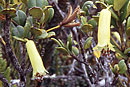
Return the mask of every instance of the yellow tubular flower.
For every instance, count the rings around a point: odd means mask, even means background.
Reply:
[[[110,30],[111,16],[111,12],[107,9],[103,9],[100,13],[99,19],[98,30],[98,42],[97,46],[92,49],[95,50],[101,51],[103,49],[107,50],[107,48],[109,48],[112,50],[114,49],[111,49],[112,47],[112,46],[110,42]]]
[[[49,72],[45,69],[45,68],[43,64],[42,60],[40,56],[34,43],[32,40],[27,40],[26,46],[27,50],[31,63],[31,64],[33,68],[33,79],[36,79],[38,74],[39,77],[45,76],[43,75],[47,75],[45,74]]]
[[[99,21],[99,23],[98,30],[99,28],[98,33],[98,46],[102,47],[105,46],[110,43],[110,26],[111,16],[111,12],[107,9],[103,9],[100,14]]]

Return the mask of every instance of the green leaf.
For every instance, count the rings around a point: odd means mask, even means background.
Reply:
[[[67,43],[69,43],[67,45],[69,46],[67,46],[70,51],[72,51],[72,35],[71,33],[68,37]]]
[[[120,60],[123,59],[127,58],[127,56],[122,53],[120,53],[116,52],[115,54],[116,58]]]
[[[112,32],[112,33],[121,44],[121,39],[119,33],[117,32]]]
[[[7,68],[4,73],[5,78],[8,80],[9,83],[11,79],[10,74],[10,70],[11,72],[10,67],[7,67]]]
[[[44,24],[45,17],[45,13],[44,12],[40,20],[40,24]]]
[[[93,30],[93,26],[90,24],[87,23],[85,24],[82,26],[81,25],[81,30],[87,33],[92,31]]]
[[[88,37],[85,42],[84,45],[84,49],[88,49],[91,45],[93,37]]]
[[[5,68],[6,70],[7,63],[5,59],[0,58],[0,71],[3,72],[4,72]]]
[[[7,14],[11,16],[9,17],[15,17],[16,15],[16,9],[12,8],[6,8],[8,9],[3,9],[0,13],[1,14],[6,15]]]
[[[127,13],[126,17],[128,17],[130,14],[130,1],[129,1],[127,9]]]
[[[114,6],[113,7],[115,11],[119,11],[124,5],[125,7],[125,4],[127,0],[114,0],[114,5],[113,3]]]
[[[17,16],[14,18],[12,19],[19,25],[24,26],[26,21],[26,17],[27,18],[25,13],[21,10],[18,10],[16,13]]]
[[[42,29],[39,29],[35,27],[33,27],[32,26],[31,31],[34,35],[39,36],[42,34]]]
[[[92,17],[97,23],[98,25],[99,19],[99,14],[96,16],[92,16]]]
[[[48,1],[46,0],[28,0],[27,5],[28,3],[28,8],[36,7],[40,7],[41,8],[46,5],[48,5]]]
[[[52,38],[50,39],[54,41],[61,47],[63,47],[61,43],[59,42],[61,41],[56,40],[58,39]]]
[[[115,0],[105,0],[106,3],[110,5],[113,5],[114,1]]]
[[[24,32],[24,28],[22,26],[18,25],[17,27],[12,28],[12,33],[14,36],[21,37],[22,39]]]
[[[30,31],[31,28],[33,24],[33,18],[30,16],[28,16],[26,22],[25,26],[24,27],[24,33],[23,37],[27,37],[25,38],[30,37],[31,32]]]
[[[44,0],[36,0],[36,6],[42,8],[44,5]]]
[[[130,26],[130,15],[127,20],[127,28],[129,28]]]
[[[12,37],[17,40],[22,42],[26,42],[27,41],[23,39],[15,36]]]
[[[63,47],[56,47],[57,50],[65,55],[68,55],[69,54],[67,50]]]
[[[49,13],[48,22],[50,22],[54,15],[54,9],[52,8],[50,8],[48,9]]]
[[[118,64],[115,64],[114,67],[113,71],[114,73],[118,73],[119,69],[119,68]]]
[[[59,38],[58,40],[62,46],[63,47],[65,47],[64,42],[63,44],[63,40],[62,42]]]
[[[22,26],[18,25],[17,28],[17,29],[19,33],[19,37],[22,37],[24,33],[24,28]]]
[[[74,45],[78,45],[78,43],[75,39],[73,42],[74,42]]]
[[[3,57],[2,54],[1,49],[2,51],[1,45],[0,43],[0,71],[8,81],[10,83],[11,78],[10,75],[10,69],[11,68],[7,67],[7,63],[6,59],[1,58]],[[2,87],[3,87],[3,86],[2,85]]]
[[[129,36],[130,36],[130,27],[128,27],[126,31],[126,35]]]
[[[48,3],[48,0],[43,0],[43,2],[44,6],[50,5]]]
[[[111,24],[115,27],[117,27],[116,20],[117,19],[111,18]]]
[[[89,13],[88,9],[92,7],[95,8],[96,7],[93,3],[92,1],[87,1],[83,4],[82,9],[82,10],[86,12],[86,15],[90,14]]]
[[[117,15],[113,10],[114,9],[110,8],[110,11],[113,18],[117,20],[115,21],[119,21],[119,17]]]
[[[23,2],[21,3],[27,4],[27,1],[29,0],[20,0]]]
[[[75,54],[77,57],[79,54],[79,49],[77,48],[78,47],[72,46],[72,50],[73,54]]]
[[[93,18],[89,20],[88,23],[89,25],[90,23],[93,27],[94,28],[98,27],[97,26],[97,23]]]
[[[126,17],[127,13],[128,3],[129,5],[129,0],[127,0],[123,7],[121,8],[120,13],[120,21],[123,22]]]
[[[29,32],[31,28],[31,27],[30,23],[26,23],[24,27],[24,33],[23,37],[29,37],[29,33],[31,32]]]
[[[83,25],[87,23],[87,18],[83,16],[81,16],[81,24]]]
[[[42,30],[42,34],[39,36],[38,37],[39,39],[43,39],[47,38],[48,34],[45,30]]]
[[[33,19],[32,16],[28,16],[26,22],[27,23],[29,23],[32,27],[33,23]]]
[[[119,69],[119,73],[122,74],[126,73],[127,69],[127,67],[124,60],[122,60],[118,63]]]
[[[34,7],[29,9],[29,14],[34,18],[40,19],[43,15],[43,12],[41,8],[37,7]]]
[[[54,9],[52,8],[47,8],[44,13],[45,13],[45,17],[44,21],[45,23],[48,22],[53,18],[54,14]]]
[[[128,54],[129,51],[130,53],[130,48],[126,48],[128,49],[125,49],[124,54]]]
[[[31,8],[36,6],[36,0],[28,0],[27,5],[28,3],[28,8]]]
[[[48,34],[47,38],[51,37],[56,35],[55,32],[48,32]]]

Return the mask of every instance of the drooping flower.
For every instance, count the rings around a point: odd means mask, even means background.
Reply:
[[[33,79],[40,79],[38,78],[39,76],[41,81],[42,79],[41,78],[45,75],[47,75],[45,74],[49,72],[45,69],[45,68],[43,64],[43,62],[40,56],[34,43],[32,40],[27,40],[26,45],[27,50],[31,63],[31,64],[33,68]]]
[[[99,51],[105,50],[105,54],[108,50],[109,52],[109,47],[112,51],[113,49],[114,51],[113,46],[110,42],[110,30],[111,16],[111,12],[107,9],[103,9],[100,13],[99,19],[98,30],[98,42],[97,46],[93,48],[93,50],[98,51]]]

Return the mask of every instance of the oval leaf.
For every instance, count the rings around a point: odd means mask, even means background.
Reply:
[[[56,47],[56,48],[60,53],[61,51],[64,55],[68,55],[68,51],[63,47]]]
[[[77,47],[73,46],[72,45],[72,49],[73,55],[74,53],[77,57],[79,55],[79,51]]]
[[[25,13],[21,10],[18,10],[16,13],[17,16],[14,18],[12,19],[19,25],[20,25],[24,26],[25,24],[26,19],[27,17]]]
[[[93,37],[89,37],[89,39],[88,37],[84,44],[84,49],[87,49],[91,46],[92,40]]]
[[[40,19],[43,15],[42,9],[38,7],[34,7],[29,9],[29,14],[34,18]]]
[[[127,67],[124,61],[125,60],[121,60],[118,64],[119,68],[119,72],[120,74],[124,74],[127,70]]]

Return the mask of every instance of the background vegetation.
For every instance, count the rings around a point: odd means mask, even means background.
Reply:
[[[130,0],[0,0],[0,87],[130,87],[130,33]],[[111,12],[111,34],[110,36],[114,51],[108,46],[102,47],[107,51],[101,50],[94,51],[93,48],[98,44],[98,40],[97,36],[100,11],[109,7],[110,7],[109,11]],[[33,40],[43,61],[44,66],[49,73],[47,75],[43,76],[43,80],[32,79],[33,69],[27,52],[25,39]],[[107,33],[106,31],[102,33]],[[108,20],[104,21],[107,22]]]

